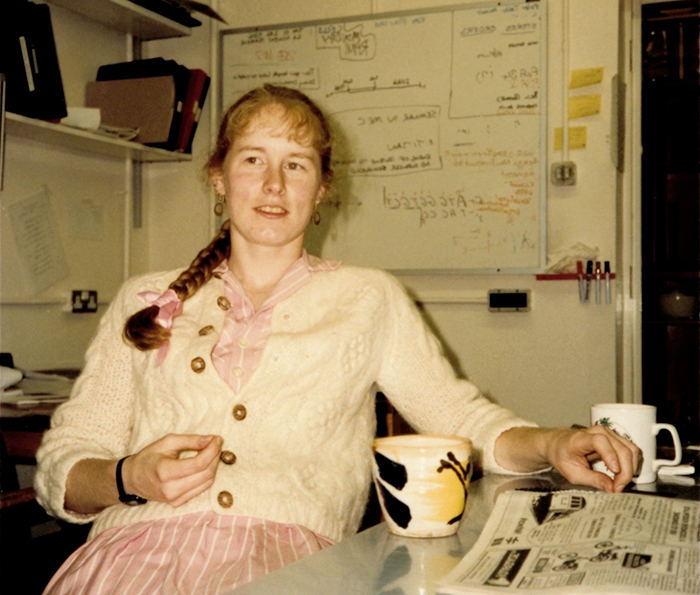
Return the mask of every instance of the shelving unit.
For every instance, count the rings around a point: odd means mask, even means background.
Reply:
[[[6,140],[2,147],[6,161],[12,163],[11,169],[5,167],[0,180],[8,202],[18,201],[30,193],[34,179],[24,166],[21,154],[30,140],[40,151],[55,149],[59,159],[75,157],[77,162],[90,169],[91,175],[85,179],[86,196],[96,187],[100,201],[104,198],[108,176],[117,173],[124,186],[118,190],[119,199],[106,201],[118,217],[123,218],[122,239],[110,235],[101,250],[113,257],[121,258],[121,275],[118,270],[94,281],[108,287],[103,294],[109,296],[118,282],[130,276],[132,238],[131,231],[143,226],[143,163],[185,163],[193,161],[191,154],[152,147],[92,130],[87,130],[37,119],[5,111],[2,128]],[[96,65],[111,61],[128,60],[137,55],[141,41],[169,38],[184,39],[192,34],[190,28],[126,0],[45,0],[52,10],[55,29],[58,55],[64,62],[64,84],[74,97],[80,96]],[[54,183],[80,186],[83,172],[77,172],[75,180],[70,179],[70,172],[52,171],[53,179],[38,173],[36,179],[45,185]],[[74,44],[60,45],[69,36],[84,30],[90,42],[89,57],[73,50]],[[30,294],[18,296],[15,301],[20,311],[23,304],[55,304],[58,299],[52,286],[51,295],[35,296]],[[80,275],[93,269],[81,253]],[[22,265],[13,260],[10,264],[20,270]],[[71,194],[79,195],[81,188]],[[106,156],[112,163],[104,163]],[[104,38],[104,49],[100,42]]]
[[[95,154],[131,159],[138,162],[168,162],[191,161],[191,155],[172,152],[109,136],[103,134],[39,120],[7,112],[6,117],[6,130],[8,135],[58,145],[74,150],[86,151]],[[127,0],[48,0],[49,4],[55,5],[115,30],[132,36],[140,41],[177,37],[191,36],[191,29]]]
[[[84,151],[99,155],[126,158],[141,162],[158,162],[191,161],[191,154],[177,153],[157,148],[150,147],[134,142],[112,137],[89,131],[67,126],[34,119],[11,113],[6,113],[7,134],[14,136],[62,146],[70,149]]]
[[[129,34],[144,41],[168,38],[187,36],[191,34],[190,28],[173,21],[127,0],[48,0],[50,4],[62,7],[108,27],[114,30]]]

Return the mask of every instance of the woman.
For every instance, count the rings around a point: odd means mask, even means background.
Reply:
[[[289,89],[267,86],[244,95],[225,115],[209,165],[211,182],[228,209],[229,221],[186,270],[148,275],[126,283],[104,316],[71,399],[58,410],[38,455],[37,492],[40,501],[52,514],[73,522],[93,522],[90,541],[66,562],[46,592],[96,593],[173,592],[220,593],[356,532],[367,501],[370,473],[369,447],[374,431],[374,394],[379,387],[418,431],[469,436],[480,452],[483,469],[505,473],[533,472],[553,465],[570,481],[619,492],[630,480],[639,458],[635,447],[599,426],[585,430],[541,429],[486,400],[472,383],[457,378],[398,281],[386,273],[317,259],[303,251],[304,231],[332,182],[331,137],[325,117],[305,95]],[[614,480],[590,469],[590,461],[601,459],[617,474]]]

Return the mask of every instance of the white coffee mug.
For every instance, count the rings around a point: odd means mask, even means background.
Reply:
[[[677,466],[681,461],[682,449],[677,429],[672,424],[662,423],[656,423],[657,410],[655,406],[640,404],[603,403],[591,406],[591,424],[604,426],[635,443],[642,452],[642,464],[638,474],[634,479],[635,483],[640,484],[655,482],[659,466]],[[675,455],[673,459],[656,459],[656,436],[662,430],[667,430],[672,436]],[[593,467],[610,473],[601,461]]]

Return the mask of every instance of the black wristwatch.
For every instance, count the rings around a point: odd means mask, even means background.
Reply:
[[[122,465],[128,456],[118,461],[116,468],[116,481],[120,502],[130,506],[135,506],[145,504],[148,500],[139,496],[132,494],[127,494],[124,489],[122,477]]]

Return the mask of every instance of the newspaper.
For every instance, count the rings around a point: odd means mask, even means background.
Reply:
[[[476,544],[451,572],[438,584],[437,593],[454,594],[525,593],[529,595],[552,595],[581,593],[668,594],[700,594],[699,561],[699,525],[700,503],[696,501],[634,493],[610,494],[594,491],[566,490],[562,491],[508,491],[501,494]]]

